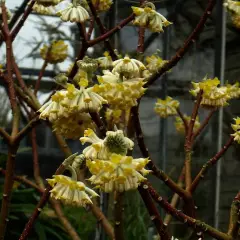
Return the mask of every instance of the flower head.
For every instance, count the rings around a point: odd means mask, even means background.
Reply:
[[[57,13],[60,17],[62,21],[67,22],[67,21],[74,22],[78,22],[82,23],[89,19],[89,14],[85,8],[80,5],[70,4],[69,5],[66,9],[65,9]]]
[[[101,189],[105,192],[109,192],[116,191],[121,192],[130,190],[137,189],[138,185],[143,181],[147,179],[142,176],[150,172],[144,168],[149,160],[144,158],[134,159],[130,156],[124,156],[116,154],[112,154],[109,161],[98,160],[90,161],[88,159],[87,164],[89,170],[93,176],[89,179],[91,183],[95,185]]]
[[[96,192],[86,186],[84,183],[77,181],[72,180],[71,178],[63,175],[54,175],[52,179],[47,179],[48,182],[51,187],[53,187],[51,191],[51,197],[57,200],[59,200],[66,204],[86,207],[86,205],[92,204],[91,198],[93,197],[97,197],[98,195]]]
[[[239,83],[234,83],[236,84],[226,84],[227,89],[229,98],[231,99],[234,98],[239,98],[240,94],[240,92]]]
[[[168,62],[167,60],[163,60],[163,59],[156,55],[154,55],[146,57],[146,61],[147,63],[146,68],[152,73],[154,73],[160,69]]]
[[[175,123],[174,124],[176,129],[178,133],[183,134],[185,133],[185,129],[184,124],[181,118],[180,117],[176,117],[175,119]],[[197,115],[195,122],[193,130],[195,132],[200,126],[199,118]],[[189,124],[189,123],[191,119],[191,117],[184,114],[184,116],[183,116],[186,120],[188,124]]]
[[[64,41],[60,40],[61,41],[54,41],[48,46],[45,44],[40,50],[40,54],[43,59],[46,60],[51,63],[54,64],[62,62],[67,58],[68,52],[68,45],[65,44]]]
[[[98,61],[95,59],[90,58],[86,56],[81,60],[77,61],[77,64],[80,70],[82,70],[86,72],[95,72],[97,70],[98,66]]]
[[[36,2],[33,7],[33,11],[34,11],[39,14],[48,15],[52,15],[54,14],[53,9],[52,9],[49,7],[47,7],[43,5],[39,4]]]
[[[100,67],[104,69],[107,69],[112,67],[113,63],[111,56],[110,57],[109,52],[104,52],[104,57],[101,57],[97,59]]]
[[[155,11],[155,7],[152,3],[148,3],[144,5],[146,6],[144,7],[132,7],[132,9],[134,13],[136,16],[134,21],[133,22],[134,25],[138,25],[139,26],[148,28],[153,32],[163,32],[163,27],[165,27],[171,24],[164,16],[159,13]]]
[[[97,10],[102,12],[104,11],[108,11],[111,6],[113,2],[112,0],[94,0],[92,1],[95,6],[97,7]]]
[[[165,118],[169,116],[172,116],[177,114],[177,108],[178,108],[180,103],[176,100],[174,100],[170,97],[169,96],[164,100],[160,99],[159,98],[155,104],[155,111],[160,117]]]
[[[233,13],[240,15],[240,2],[238,1],[226,0],[224,4],[224,5],[227,9]]]
[[[228,88],[224,86],[219,86],[220,82],[218,78],[210,79],[204,78],[202,82],[196,83],[192,83],[193,85],[193,89],[189,92],[194,96],[196,96],[199,92],[201,89],[203,92],[202,97],[201,106],[209,108],[210,107],[220,107],[225,106],[227,105],[227,101],[230,97],[228,90]]]
[[[113,62],[113,68],[112,73],[114,74],[116,73],[121,74],[125,77],[128,78],[139,77],[141,72],[146,69],[146,68],[142,62],[138,60],[129,58],[130,57],[126,56],[122,59],[120,59]]]
[[[238,117],[233,120],[235,120],[235,124],[233,124],[231,125],[233,130],[234,130],[235,133],[230,135],[234,136],[234,141],[235,141],[239,142],[237,143],[240,144],[240,118]]]

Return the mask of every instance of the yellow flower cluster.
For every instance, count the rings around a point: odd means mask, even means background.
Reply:
[[[151,55],[153,56],[147,56],[146,59],[147,64],[146,67],[151,73],[154,73],[162,68],[168,61],[166,60],[164,60],[160,57],[156,55]]]
[[[42,58],[50,63],[54,64],[62,62],[67,58],[68,52],[68,45],[65,44],[64,41],[60,40],[58,41],[54,41],[48,46],[45,44],[40,50],[40,54]]]
[[[92,88],[85,88],[88,84],[87,80],[83,79],[80,82],[80,89],[78,89],[72,84],[67,84],[67,89],[62,90],[58,91],[52,96],[51,100],[42,106],[39,110],[41,119],[47,119],[54,124],[54,130],[59,131],[64,134],[65,138],[78,138],[81,134],[83,126],[91,126],[90,123],[89,115],[83,115],[83,113],[94,112],[98,112],[101,108],[103,104],[108,102],[96,93],[92,91]]]
[[[102,57],[98,58],[99,66],[104,69],[107,69],[112,67],[113,66],[113,62],[111,56],[110,57],[109,52],[104,52],[104,57]]]
[[[139,159],[134,159],[130,156],[126,156],[128,150],[133,148],[134,144],[129,138],[125,137],[121,130],[113,131],[108,131],[105,138],[103,139],[98,138],[94,131],[90,129],[85,131],[84,137],[80,138],[80,140],[83,144],[86,143],[92,144],[83,150],[83,154],[87,160],[87,165],[92,175],[90,179],[91,183],[95,185],[105,192],[119,191],[120,192],[129,190],[136,189],[141,181],[146,179],[142,176],[150,172],[144,168],[149,160],[141,158]]]
[[[78,181],[74,181],[72,178],[62,175],[54,175],[52,179],[47,179],[49,185],[54,188],[50,191],[51,193],[51,197],[57,200],[59,200],[66,204],[67,204],[86,207],[87,205],[92,204],[91,198],[93,197],[97,197],[98,195],[97,193],[89,188],[83,183]]]
[[[132,7],[132,9],[134,13],[136,16],[134,21],[133,22],[134,25],[138,25],[139,26],[148,28],[153,32],[163,32],[163,27],[166,27],[172,23],[167,20],[164,16],[159,13],[155,11],[155,7],[154,4],[150,3],[148,3],[144,5],[146,6],[144,7]]]
[[[123,111],[119,109],[110,109],[108,108],[105,113],[105,117],[107,122],[111,122],[112,124],[116,124],[120,122],[121,122],[121,118]]]
[[[92,175],[90,179],[91,183],[95,185],[105,192],[109,192],[116,191],[121,192],[130,190],[137,189],[138,185],[143,181],[147,179],[142,176],[151,172],[144,168],[149,160],[144,158],[134,159],[130,156],[124,156],[116,154],[112,154],[108,161],[99,160],[97,159],[93,161],[87,159],[87,165]]]
[[[239,145],[240,143],[240,118],[238,117],[233,120],[235,120],[235,124],[230,125],[232,126],[232,128],[235,132],[236,133],[230,135],[234,136],[234,140],[238,142]]]
[[[167,118],[169,116],[173,116],[177,114],[177,109],[179,106],[179,101],[175,100],[168,96],[165,100],[160,99],[159,98],[155,104],[155,108],[154,109],[157,114],[161,117],[163,118]]]
[[[92,1],[95,6],[96,7],[98,11],[108,11],[110,8],[113,2],[112,0],[94,0]]]
[[[226,0],[224,4],[224,5],[227,9],[233,13],[234,13],[238,15],[240,15],[240,1],[238,1]]]
[[[185,127],[183,122],[181,118],[180,117],[176,117],[175,119],[175,123],[174,124],[176,129],[178,133],[183,134],[185,134]],[[194,133],[200,126],[199,118],[197,115],[194,126],[193,131]],[[189,125],[191,118],[191,117],[184,114],[184,118],[185,118],[188,124]]]
[[[194,96],[195,96],[200,92],[198,91],[203,90],[202,100],[201,102],[201,106],[209,108],[210,107],[219,107],[226,106],[227,104],[227,100],[231,99],[230,98],[229,92],[227,87],[225,86],[219,86],[220,82],[218,78],[210,79],[204,78],[202,82],[196,83],[193,82],[193,89],[189,92]]]

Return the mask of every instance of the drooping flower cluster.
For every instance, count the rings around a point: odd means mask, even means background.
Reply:
[[[160,117],[165,118],[169,116],[173,116],[177,114],[177,108],[178,108],[180,103],[176,100],[174,100],[170,97],[169,96],[164,100],[160,99],[159,98],[155,104],[155,108],[154,109],[155,111]]]
[[[183,122],[181,118],[182,117],[177,117],[175,118],[175,122],[174,124],[176,129],[178,133],[183,134],[185,133],[185,127]],[[194,125],[193,132],[197,131],[198,130],[200,126],[199,118],[197,115]],[[191,117],[184,114],[184,120],[185,118],[188,125],[189,125],[191,118]]]
[[[240,143],[240,118],[238,117],[233,120],[235,120],[235,124],[233,124],[231,125],[233,130],[234,130],[235,133],[234,133],[230,135],[234,136],[234,141],[238,142],[239,145]]]
[[[144,94],[145,90],[143,87],[144,83],[143,71],[147,70],[142,62],[135,59],[132,59],[126,56],[122,59],[120,59],[113,62],[113,67],[112,71],[107,70],[103,70],[103,76],[98,76],[99,85],[95,85],[93,89],[107,100],[113,110],[114,109],[126,110],[137,104],[137,99],[141,97]]]
[[[85,79],[81,79],[79,83],[80,89],[76,88],[73,84],[66,84],[66,89],[57,91],[51,98],[52,99],[42,106],[39,110],[41,119],[47,119],[53,123],[54,131],[62,133],[64,137],[69,138],[75,139],[80,137],[84,128],[93,126],[90,120],[90,116],[86,113],[93,112],[97,112],[101,109],[102,105],[108,102],[96,93],[93,92],[91,87],[87,89],[88,81]]]
[[[168,61],[166,60],[164,60],[160,57],[156,55],[154,55],[146,57],[146,61],[147,63],[146,68],[152,73],[154,73],[161,69]]]
[[[53,10],[54,10],[53,8],[44,6],[45,5],[40,4],[37,2],[36,1],[33,7],[33,11],[39,14],[48,15],[53,15],[55,14]]]
[[[227,100],[231,99],[230,98],[229,92],[227,87],[225,86],[219,86],[220,82],[218,78],[210,79],[204,78],[203,81],[198,83],[192,82],[193,86],[193,88],[190,92],[193,96],[197,96],[201,89],[203,92],[202,97],[201,106],[209,108],[214,107],[222,107],[228,105]]]
[[[89,180],[97,187],[106,192],[118,191],[120,192],[129,190],[137,188],[140,182],[146,179],[142,176],[150,172],[144,168],[148,162],[148,159],[141,158],[139,159],[134,159],[130,156],[126,156],[128,150],[132,149],[134,144],[129,138],[125,137],[121,130],[113,131],[108,131],[104,139],[99,139],[92,129],[87,129],[83,138],[79,138],[83,144],[87,142],[92,144],[83,150],[83,154],[87,160],[87,165],[92,176]]]
[[[50,63],[54,64],[62,62],[67,58],[68,54],[68,45],[65,44],[64,41],[60,40],[58,41],[53,41],[49,46],[45,44],[40,50],[40,54],[42,58]]]
[[[153,32],[163,32],[163,27],[166,27],[171,24],[166,18],[155,10],[155,8],[154,4],[150,3],[146,3],[144,7],[132,7],[132,9],[134,13],[136,16],[134,21],[133,22],[134,25],[138,25],[139,26],[148,28]]]

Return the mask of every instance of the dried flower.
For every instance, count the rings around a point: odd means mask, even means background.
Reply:
[[[177,114],[177,109],[179,106],[179,101],[175,100],[168,96],[165,100],[160,99],[159,98],[155,104],[155,108],[154,109],[155,111],[160,117],[165,118],[169,116],[173,116]]]
[[[48,46],[45,44],[40,50],[40,54],[42,58],[50,63],[54,64],[62,62],[67,58],[68,52],[68,45],[65,44],[64,41],[60,40],[58,41],[54,41]]]
[[[62,21],[67,22],[67,21],[74,22],[78,22],[82,23],[89,19],[89,14],[85,8],[78,4],[69,4],[69,6],[65,9],[57,13],[60,17]]]
[[[93,197],[97,197],[98,195],[96,192],[91,189],[87,187],[86,187],[84,183],[79,181],[75,181],[69,177],[62,175],[54,175],[52,179],[47,179],[48,182],[53,189],[49,192],[51,192],[51,197],[57,200],[59,200],[66,204],[86,207],[86,205],[92,204],[91,198]]]
[[[105,192],[109,192],[116,191],[121,192],[130,190],[137,189],[138,185],[143,181],[147,179],[142,176],[151,172],[144,168],[149,161],[150,160],[144,158],[134,159],[130,156],[124,156],[116,154],[112,154],[109,161],[97,160],[91,161],[87,159],[87,165],[90,171],[93,176],[89,179],[93,185],[94,184]]]

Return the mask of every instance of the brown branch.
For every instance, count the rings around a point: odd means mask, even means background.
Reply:
[[[185,134],[187,134],[188,128],[188,123],[186,119],[183,114],[179,108],[176,109],[179,116],[182,120],[184,125],[185,130]]]
[[[94,112],[89,112],[90,115],[94,123],[95,123],[99,130],[101,134],[101,137],[105,137],[107,129],[106,128],[98,113]]]
[[[196,27],[187,39],[186,39],[184,44],[182,48],[179,49],[175,55],[175,56],[172,57],[170,61],[169,61],[165,64],[154,74],[149,78],[147,83],[143,86],[146,87],[148,87],[154,83],[159,77],[168,71],[177,64],[180,60],[185,54],[191,45],[196,41],[206,22],[208,18],[211,14],[214,6],[216,2],[216,0],[208,0],[208,4],[199,22]],[[97,42],[99,41],[94,40]]]
[[[0,128],[0,136],[2,136],[4,140],[8,143],[9,143],[10,139],[10,135],[2,128]]]
[[[197,175],[192,183],[190,190],[193,193],[201,180],[202,178],[203,180],[204,176],[207,172],[210,167],[217,163],[217,162],[224,154],[232,144],[234,140],[234,138],[232,135],[227,142],[219,152],[205,164],[204,164],[202,168]]]
[[[106,34],[107,29],[104,27],[95,7],[92,2],[92,0],[87,0],[89,7],[96,22],[100,30],[100,32],[102,35],[102,37],[105,33]],[[113,60],[116,60],[117,58],[117,56],[114,51],[108,38],[105,38],[104,41],[104,43],[109,52],[109,53]]]
[[[187,130],[185,145],[184,144],[185,152],[185,156],[186,154],[185,161],[185,179],[186,189],[188,192],[190,188],[192,183],[191,168],[191,157],[192,139],[193,129],[196,119],[202,98],[202,94],[203,92],[201,89],[200,92],[198,94],[197,99],[194,106],[191,117],[188,127],[188,132]]]
[[[89,46],[91,46],[95,45],[100,42],[105,41],[103,40],[107,39],[117,32],[119,31],[130,22],[135,18],[135,16],[132,12],[132,14],[117,25],[117,26],[110,30],[98,37],[88,42],[89,44]]]
[[[123,193],[115,192],[114,195],[114,229],[115,239],[118,240],[124,240],[124,230],[123,213]]]
[[[93,15],[90,20],[90,24],[87,34],[87,40],[89,41],[91,37],[92,33],[94,29],[94,25],[95,21]]]
[[[43,76],[46,68],[48,66],[48,62],[49,61],[45,60],[39,73],[39,75],[35,85],[34,94],[35,95],[37,95],[37,93],[40,87],[40,83]],[[47,51],[50,52],[50,51],[51,50]]]
[[[221,240],[232,240],[232,237],[228,235],[225,233],[221,232],[207,224],[201,221],[188,216],[170,205],[167,201],[163,199],[163,197],[158,194],[152,186],[148,183],[148,190],[150,194],[155,201],[157,203],[168,213],[172,215],[174,217],[179,220],[183,223],[192,228],[194,232],[204,232],[216,239]]]
[[[17,24],[13,29],[11,32],[11,36],[13,40],[13,42],[15,38],[23,26],[26,20],[30,14],[32,10],[34,3],[35,5],[35,0],[31,0],[28,5],[22,17]]]
[[[228,232],[227,234],[231,236],[232,236],[233,239],[237,239],[238,231],[240,227],[240,196],[240,192],[238,192],[238,193],[234,199],[231,206],[230,217]]]
[[[161,240],[169,240],[171,239],[167,231],[166,230],[166,226],[163,222],[160,215],[159,214],[158,210],[154,204],[154,203],[147,189],[148,186],[143,184],[138,187],[138,190],[141,196],[149,213],[151,221],[153,222],[159,235]]]
[[[217,109],[214,109],[210,110],[210,111],[208,115],[201,125],[196,132],[194,132],[192,137],[192,141],[200,134],[207,125],[213,115],[216,110]]]

